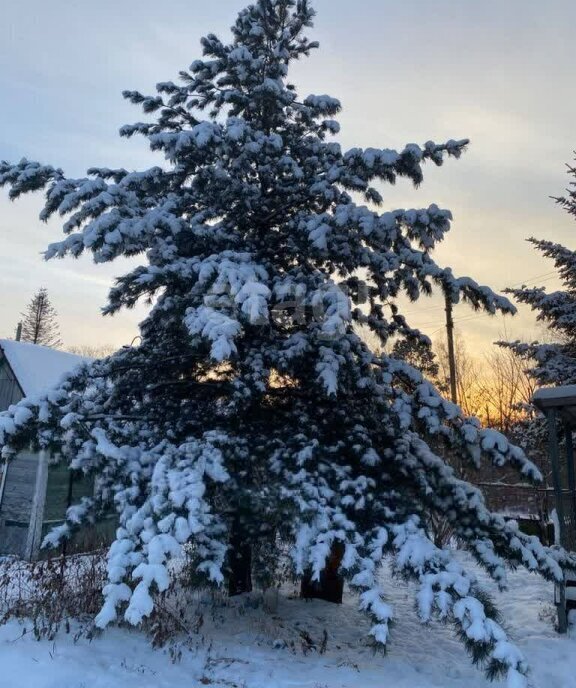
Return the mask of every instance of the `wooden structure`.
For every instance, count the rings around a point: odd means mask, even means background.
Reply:
[[[554,499],[558,528],[557,540],[567,550],[576,551],[576,471],[574,461],[573,432],[576,428],[576,384],[551,388],[541,388],[534,394],[533,404],[544,413],[548,421],[549,452],[554,492]],[[567,613],[570,608],[576,608],[576,576],[567,575],[563,584],[556,587],[556,601],[558,609],[559,631],[566,632],[568,625]]]
[[[23,451],[8,463],[0,464],[0,555],[14,555],[30,559],[37,558],[42,539],[52,526],[63,520],[67,506],[87,491],[86,481],[74,481],[71,472],[64,466],[50,466],[53,462],[46,452],[36,452]],[[0,413],[27,396],[35,396],[57,385],[62,376],[77,366],[84,359],[75,355],[23,342],[0,339]]]

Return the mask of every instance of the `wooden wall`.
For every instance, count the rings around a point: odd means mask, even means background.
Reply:
[[[5,465],[0,465],[0,472],[6,471],[3,494],[0,494],[0,554],[16,554],[24,557],[30,523],[31,507],[36,482],[38,455],[30,453],[22,453],[17,460]],[[0,352],[0,411],[6,410],[9,406],[18,402],[22,397],[22,392],[11,370]]]
[[[0,462],[0,555],[12,555],[35,558],[43,555],[38,549],[43,538],[54,526],[63,522],[68,504],[78,502],[82,496],[93,494],[93,481],[80,475],[74,475],[74,481],[70,485],[70,472],[64,464],[47,465],[47,456],[42,457],[46,465],[40,465],[41,453],[21,452],[6,465]],[[85,551],[112,539],[116,521],[112,518],[97,526],[83,529],[70,545],[69,550]],[[0,412],[19,401],[23,397],[21,389],[10,368],[0,351]],[[6,476],[2,482],[2,471]]]
[[[32,505],[36,486],[39,457],[38,453],[20,452],[16,458],[10,461],[8,465],[3,497],[0,506],[0,554],[14,554],[20,556],[25,556],[29,533]]]
[[[19,402],[23,395],[19,385],[6,361],[3,357],[3,355],[0,351],[0,412],[7,409],[10,405]]]

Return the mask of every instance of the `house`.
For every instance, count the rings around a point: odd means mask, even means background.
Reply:
[[[85,479],[76,479],[66,466],[55,464],[45,452],[22,451],[6,465],[0,462],[0,555],[15,555],[29,559],[37,558],[44,535],[56,524],[62,522],[68,505],[91,490]],[[29,343],[4,339],[0,339],[0,413],[25,397],[36,396],[56,386],[62,377],[86,359],[76,355]]]

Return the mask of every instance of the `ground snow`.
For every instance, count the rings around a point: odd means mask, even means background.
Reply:
[[[10,688],[182,688],[207,685],[217,688],[384,688],[486,688],[491,685],[470,663],[461,645],[454,637],[449,627],[423,628],[415,617],[413,592],[400,582],[384,584],[397,617],[387,655],[375,654],[366,639],[370,622],[356,610],[354,597],[348,593],[345,605],[337,606],[317,601],[306,602],[283,595],[277,610],[271,613],[263,610],[256,595],[210,603],[206,600],[197,603],[203,612],[203,625],[179,663],[171,663],[165,651],[151,649],[149,642],[137,631],[113,628],[91,641],[80,639],[75,643],[71,635],[60,634],[54,642],[36,642],[29,632],[22,637],[22,627],[13,621],[0,629],[0,686]],[[576,632],[566,637],[558,636],[553,629],[553,587],[533,574],[518,572],[510,575],[510,591],[497,596],[507,629],[526,656],[532,668],[530,685],[540,688],[576,688]],[[317,648],[304,651],[301,631],[307,633]],[[319,652],[325,628],[328,634],[325,653]]]

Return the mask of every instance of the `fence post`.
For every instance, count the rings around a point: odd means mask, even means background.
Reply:
[[[563,546],[565,542],[565,533],[566,527],[559,460],[559,447],[556,424],[557,416],[557,412],[555,408],[550,408],[546,414],[548,423],[549,447],[554,487],[559,528],[559,536],[560,542]],[[563,581],[556,584],[557,598],[556,602],[558,611],[558,631],[561,633],[566,633],[568,629],[566,603],[566,589],[565,582]]]
[[[570,542],[565,542],[571,551],[576,550],[576,544],[575,540],[576,534],[576,482],[574,460],[574,452],[572,432],[571,428],[567,426],[565,434],[566,452],[567,469],[568,485],[570,493],[570,503],[571,511],[569,520],[570,530]]]

